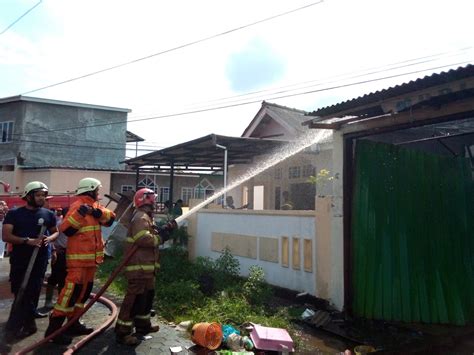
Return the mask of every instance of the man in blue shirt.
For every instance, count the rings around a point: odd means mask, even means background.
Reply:
[[[10,274],[11,290],[15,297],[15,301],[5,328],[5,342],[10,343],[17,338],[21,338],[31,335],[37,331],[35,320],[35,312],[48,262],[48,244],[54,242],[58,235],[56,224],[56,218],[53,212],[43,207],[48,193],[48,188],[43,182],[33,181],[26,185],[21,198],[26,201],[26,205],[9,211],[5,218],[3,225],[3,239],[7,242],[12,244],[13,249],[10,255],[11,270]],[[21,300],[16,300],[33,252],[35,248],[39,248],[36,259]],[[46,226],[47,233],[39,236],[42,224]]]

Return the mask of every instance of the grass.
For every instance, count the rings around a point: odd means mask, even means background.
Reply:
[[[190,320],[194,323],[214,321],[223,324],[230,324],[237,327],[249,322],[257,323],[265,326],[283,328],[288,330],[298,346],[298,342],[293,335],[296,333],[290,321],[301,314],[299,308],[277,306],[269,303],[272,299],[272,288],[265,282],[263,270],[257,266],[252,267],[248,278],[239,277],[240,266],[238,260],[233,257],[228,250],[224,250],[218,260],[212,260],[208,258],[197,258],[195,262],[190,262],[186,251],[178,246],[161,251],[160,258],[161,268],[156,278],[155,291],[155,302],[154,306],[160,316],[166,320],[176,323]],[[108,259],[100,267],[98,271],[98,277],[104,282],[120,262],[120,257]],[[109,291],[117,295],[124,295],[126,291],[126,279],[120,275],[110,286]]]

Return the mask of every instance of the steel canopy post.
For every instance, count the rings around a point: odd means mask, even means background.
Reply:
[[[215,144],[216,147],[224,150],[224,175],[224,190],[226,190],[227,184],[227,156],[228,152],[227,147],[217,144]],[[226,202],[226,192],[224,192],[222,206],[223,204],[223,207]]]

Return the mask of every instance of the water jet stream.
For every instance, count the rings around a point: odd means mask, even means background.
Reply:
[[[309,130],[309,132],[301,137],[298,138],[298,141],[292,142],[280,149],[272,153],[273,154],[257,166],[251,167],[248,172],[230,184],[224,189],[222,189],[217,192],[182,215],[176,218],[176,221],[178,225],[184,221],[185,219],[228,191],[233,189],[248,180],[273,166],[294,155],[300,152],[304,149],[312,145],[327,142],[332,138],[332,130]]]

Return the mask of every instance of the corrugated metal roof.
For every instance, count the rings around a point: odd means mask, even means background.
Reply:
[[[254,157],[258,155],[266,154],[287,144],[287,142],[265,139],[222,136],[222,135],[211,134],[199,138],[133,158],[123,161],[130,166],[168,166],[173,162],[175,169],[183,169],[196,170],[192,168],[205,167],[222,169],[224,153],[222,149],[215,146],[218,145],[226,147],[228,154],[228,165],[237,164],[245,164],[251,162]]]
[[[431,87],[474,76],[474,65],[470,64],[464,67],[461,67],[444,72],[434,74],[406,83],[371,93],[333,105],[318,109],[308,114],[311,116],[323,116],[334,115],[340,112],[356,108],[363,105],[375,104],[393,97],[406,94],[414,91],[421,90]]]

